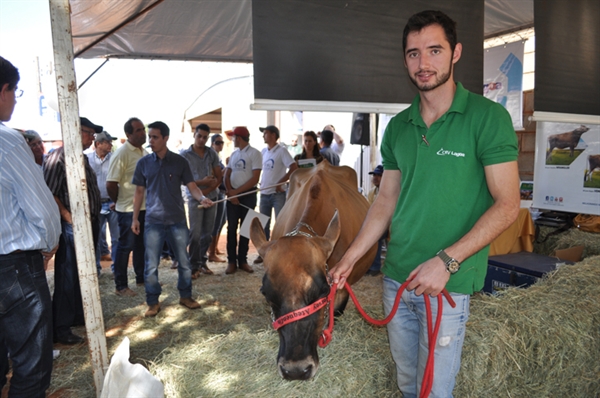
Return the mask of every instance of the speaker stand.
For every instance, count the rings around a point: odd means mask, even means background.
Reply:
[[[363,164],[364,152],[364,148],[362,144],[360,147],[360,174],[359,172],[360,178],[360,185],[361,191],[364,191],[363,182]],[[365,193],[363,192],[362,192],[363,194]]]

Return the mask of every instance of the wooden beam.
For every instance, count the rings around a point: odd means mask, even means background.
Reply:
[[[108,366],[108,358],[95,259],[95,253],[90,218],[80,125],[77,88],[74,69],[69,0],[49,0],[54,54],[55,73],[65,156],[65,166],[67,174],[67,182],[73,222],[73,231],[78,271],[85,318],[85,322],[94,380],[98,397],[101,393],[105,372]]]

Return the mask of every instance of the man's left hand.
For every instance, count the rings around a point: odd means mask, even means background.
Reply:
[[[407,285],[407,290],[411,291],[414,290],[416,295],[426,294],[435,297],[444,289],[450,277],[450,273],[446,269],[445,265],[441,259],[436,256],[419,265],[416,269],[411,272],[407,279],[412,281]]]
[[[58,248],[58,245],[51,250],[52,251],[46,252],[42,252],[44,263],[44,270],[46,271],[49,262],[55,254]]]

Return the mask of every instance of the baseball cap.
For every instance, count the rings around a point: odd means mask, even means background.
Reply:
[[[80,117],[80,122],[81,126],[87,127],[92,129],[94,130],[96,134],[98,134],[102,133],[103,129],[103,127],[98,125],[96,125],[93,123],[88,119],[84,117]]]
[[[262,133],[263,132],[266,130],[267,130],[274,133],[278,136],[280,135],[280,131],[279,130],[276,126],[272,125],[270,125],[266,127],[259,127],[259,129]]]
[[[112,137],[110,134],[105,131],[95,135],[95,142],[110,141],[116,140],[117,139],[116,137]]]
[[[368,173],[368,174],[373,175],[382,175],[384,171],[383,166],[381,165],[377,165],[374,170]]]
[[[28,130],[23,132],[22,131],[23,136],[28,140],[26,141],[31,141],[39,138],[40,140],[41,138],[41,136],[34,130]]]
[[[228,136],[238,136],[248,138],[250,134],[248,130],[245,126],[237,126],[239,127],[235,127],[232,131],[228,131],[226,132]]]

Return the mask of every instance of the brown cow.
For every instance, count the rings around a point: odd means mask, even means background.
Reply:
[[[570,148],[570,157],[574,157],[574,148],[578,145],[581,135],[590,129],[582,124],[580,127],[570,132],[552,135],[548,137],[548,141],[549,149],[547,155],[547,160],[551,155],[554,148],[560,149]]]
[[[330,290],[327,273],[341,258],[360,229],[369,207],[367,200],[358,192],[355,171],[348,167],[335,167],[323,161],[318,166],[308,169],[298,169],[291,176],[287,202],[279,214],[270,242],[266,241],[263,229],[257,219],[253,220],[250,233],[252,241],[264,261],[265,273],[261,290],[271,307],[274,318],[278,318],[309,305],[328,294]],[[278,371],[283,378],[291,380],[306,380],[315,376],[319,363],[317,345],[323,329],[325,308],[313,314],[279,329],[280,344],[278,356]],[[372,263],[377,247],[373,246],[365,256],[357,263],[348,279],[351,285],[363,276]],[[344,289],[337,292],[334,307],[338,315],[342,313],[348,300],[348,292]]]
[[[593,173],[595,169],[600,169],[600,154],[596,154],[598,155],[589,155],[588,158],[588,171],[586,172],[584,180],[587,181],[591,180],[592,174]]]

